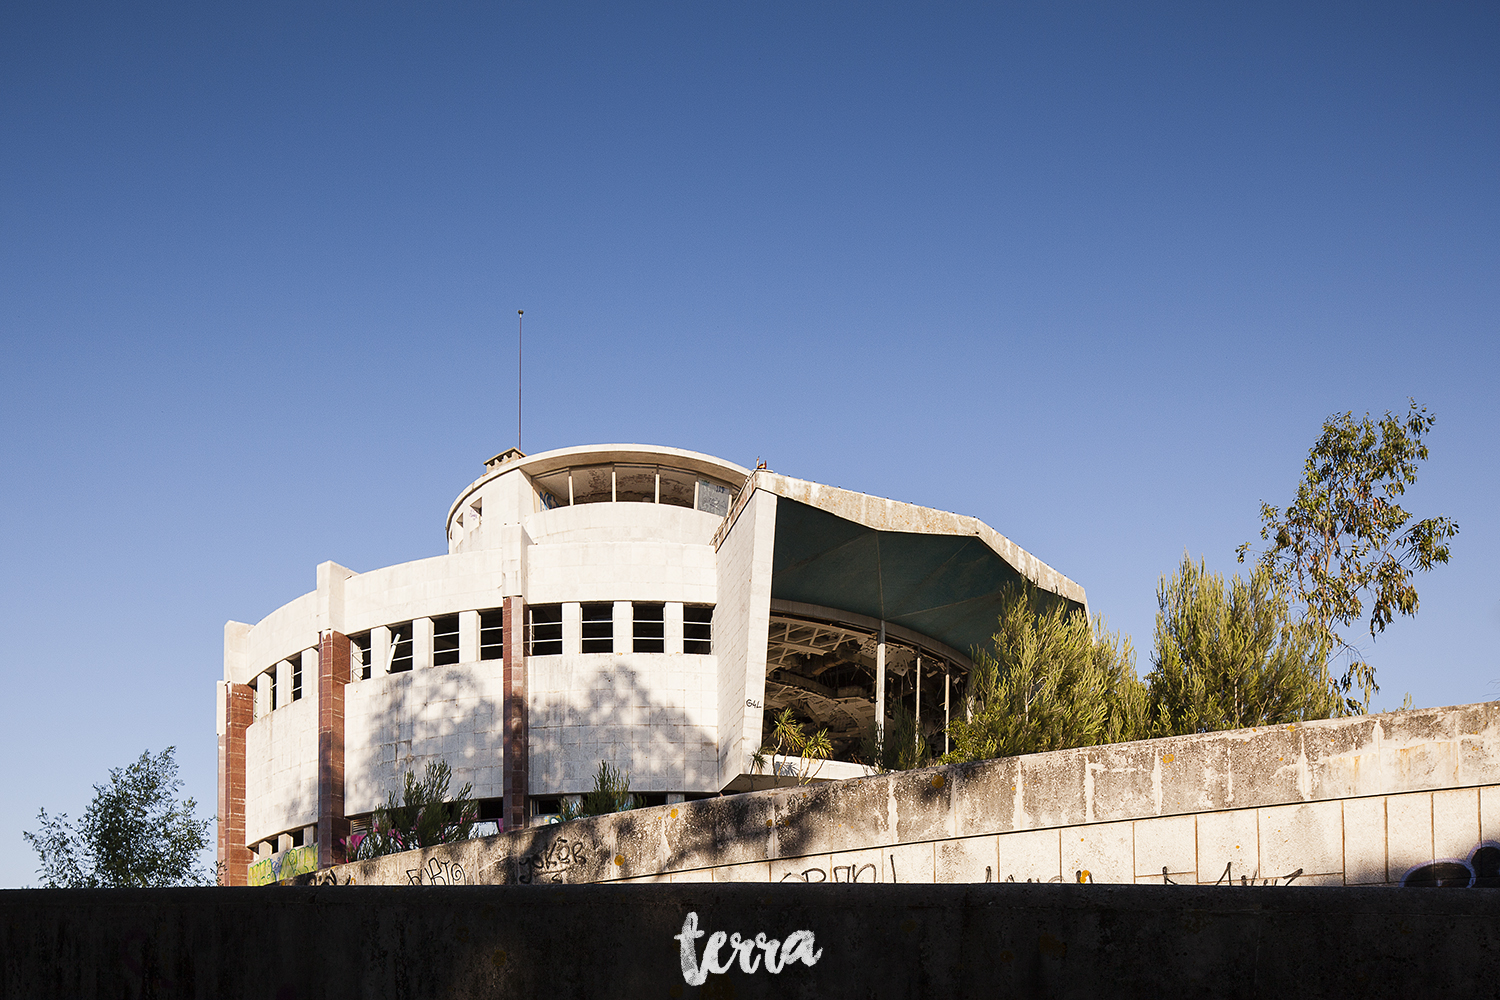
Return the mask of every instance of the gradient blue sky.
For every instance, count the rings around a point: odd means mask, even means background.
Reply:
[[[1410,509],[1459,521],[1453,563],[1420,581],[1423,609],[1369,646],[1386,706],[1467,703],[1500,694],[1497,343],[1500,285],[1500,10],[1494,4],[911,6],[864,4],[491,5],[466,3],[168,5],[9,3],[0,8],[0,621],[0,726],[14,754],[0,781],[0,885],[33,883],[35,859],[21,837],[40,807],[79,814],[108,769],[172,743],[204,815],[214,811],[214,690],[226,618],[252,622],[314,586],[314,565],[329,558],[360,571],[442,552],[447,504],[515,434],[515,309],[527,309],[525,450],[600,442],[659,442],[981,518],[1086,587],[1093,608],[1132,636],[1147,672],[1158,580],[1188,552],[1223,571],[1257,528],[1258,501],[1287,502],[1324,416],[1427,404],[1439,418]]]

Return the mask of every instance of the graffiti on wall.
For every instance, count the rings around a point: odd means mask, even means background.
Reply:
[[[317,845],[306,845],[290,849],[252,863],[248,870],[249,885],[260,886],[274,884],[304,874],[316,872],[318,868]]]
[[[779,881],[786,882],[820,883],[830,881],[838,883],[874,883],[880,881],[878,868],[875,864],[851,865],[833,865],[828,871],[821,867],[812,867],[799,872],[787,872]],[[830,869],[833,876],[830,880]]]
[[[541,851],[508,859],[514,883],[523,884],[561,883],[571,881],[570,877],[573,867],[585,865],[597,852],[582,841],[559,837]]]
[[[1500,843],[1485,840],[1477,845],[1466,859],[1443,859],[1411,868],[1403,877],[1400,884],[1404,887],[1483,888],[1500,888]]]
[[[466,885],[466,876],[463,868],[457,862],[451,862],[434,857],[429,859],[425,866],[406,870],[409,885]]]

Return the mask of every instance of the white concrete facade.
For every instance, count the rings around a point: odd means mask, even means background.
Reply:
[[[345,820],[366,816],[430,760],[448,761],[455,790],[469,782],[475,800],[502,800],[507,690],[524,692],[525,724],[510,736],[524,749],[526,794],[543,805],[589,790],[601,760],[629,773],[632,791],[673,801],[718,793],[751,770],[767,709],[767,657],[779,502],[847,508],[856,494],[744,468],[707,455],[661,447],[608,444],[525,456],[513,451],[490,460],[485,474],[460,493],[447,514],[447,554],[359,573],[330,562],[317,566],[317,587],[252,625],[228,623],[222,686],[253,688],[254,714],[244,732],[244,844],[261,845],[319,822],[320,760],[326,789],[333,753]],[[973,521],[890,501],[877,501],[902,532],[973,537]],[[1034,581],[1081,603],[1082,589],[985,526],[986,546]],[[319,716],[319,654],[330,640],[350,644],[350,669],[342,698]],[[827,776],[847,776],[858,765],[840,762]],[[704,615],[711,615],[711,640],[704,640]],[[227,733],[221,691],[219,732]]]

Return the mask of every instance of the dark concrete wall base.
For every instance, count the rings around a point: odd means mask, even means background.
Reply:
[[[0,997],[143,997],[265,998],[354,997],[945,997],[1271,997],[1500,996],[1500,890],[1062,885],[1025,883],[976,885],[706,885],[507,887],[313,887],[87,891],[17,890],[0,891]],[[719,963],[733,967],[690,986],[680,939],[689,913],[697,914],[691,964],[700,966],[716,931],[741,935],[718,948]],[[768,973],[766,956],[786,966]]]

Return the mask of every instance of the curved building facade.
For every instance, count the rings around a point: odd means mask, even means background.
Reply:
[[[232,885],[292,853],[322,868],[343,860],[343,845],[408,773],[440,758],[452,767],[454,788],[470,783],[483,820],[505,829],[549,820],[568,797],[590,791],[600,761],[619,767],[647,803],[676,801],[793,781],[798,761],[755,761],[774,714],[785,708],[831,736],[834,757],[815,770],[818,781],[862,774],[865,739],[903,712],[935,752],[942,752],[942,727],[961,702],[971,650],[988,642],[1002,591],[1024,578],[1063,601],[1085,606],[1084,590],[976,519],[859,494],[670,447],[608,445],[496,456],[447,511],[447,554],[360,573],[329,562],[317,566],[317,586],[255,624],[227,623],[223,679],[219,684],[219,858]]]

